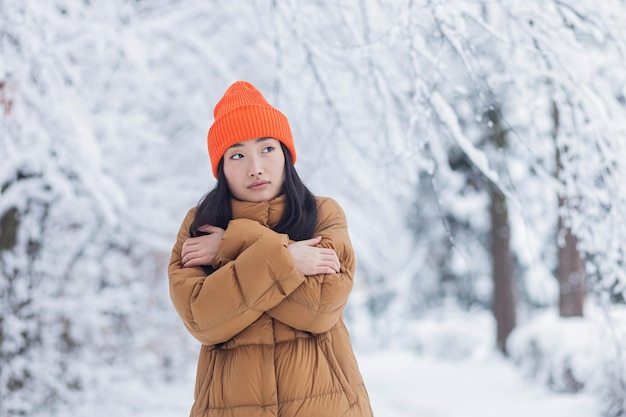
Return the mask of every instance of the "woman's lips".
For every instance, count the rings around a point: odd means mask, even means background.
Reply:
[[[266,186],[270,184],[270,182],[268,181],[256,181],[254,182],[248,186],[248,189],[257,190],[265,188]]]

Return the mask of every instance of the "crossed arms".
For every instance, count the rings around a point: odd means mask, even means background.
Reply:
[[[190,333],[203,344],[213,345],[227,341],[238,334],[265,313],[291,327],[313,333],[322,333],[330,330],[341,316],[353,284],[354,256],[343,211],[332,199],[325,199],[320,203],[318,225],[315,236],[320,238],[318,243],[311,247],[330,249],[336,254],[338,266],[323,266],[324,273],[307,273],[305,248],[300,247],[302,254],[293,254],[294,244],[287,235],[275,232],[253,220],[245,219],[232,220],[224,232],[212,264],[216,271],[207,276],[199,266],[183,266],[183,245],[190,237],[188,231],[194,216],[193,209],[188,213],[180,229],[172,253],[168,270],[171,297],[177,311]]]

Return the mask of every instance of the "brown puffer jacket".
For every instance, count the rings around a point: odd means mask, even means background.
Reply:
[[[195,209],[190,210],[182,224],[172,254],[169,267],[170,294],[176,309],[188,330],[203,344],[199,357],[194,402],[191,413],[192,417],[249,417],[372,416],[369,400],[352,348],[349,335],[342,318],[343,310],[352,287],[355,262],[344,213],[333,199],[318,197],[318,225],[314,236],[322,236],[321,246],[335,249],[341,263],[341,273],[305,276],[296,269],[288,248],[289,237],[269,229],[278,223],[284,209],[284,195],[268,202],[251,203],[232,200],[233,219],[228,226],[213,264],[217,271],[207,277],[200,268],[181,268],[181,248],[195,214]]]

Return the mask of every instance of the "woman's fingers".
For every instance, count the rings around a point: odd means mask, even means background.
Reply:
[[[307,246],[315,246],[320,243],[321,239],[322,239],[321,236],[317,236],[312,238],[298,242],[304,244]]]
[[[322,257],[322,265],[330,268],[336,273],[340,272],[340,263],[339,259],[334,250],[326,248],[321,249]]]
[[[324,269],[322,273],[326,273],[331,274],[340,272],[340,262],[338,257],[336,253],[333,249],[329,248],[315,248],[319,253],[320,257],[319,262],[319,267]],[[318,240],[321,240],[321,237],[318,237]]]
[[[203,265],[210,265],[218,250],[222,238],[225,232],[224,229],[210,225],[203,225],[198,230],[208,234],[187,239],[182,245],[181,254],[181,259],[182,267],[187,267]]]
[[[341,268],[339,259],[335,251],[330,248],[320,248],[316,246],[321,241],[321,237],[314,238],[289,244],[288,248],[294,259],[296,268],[306,276],[321,274],[330,274],[339,273]]]

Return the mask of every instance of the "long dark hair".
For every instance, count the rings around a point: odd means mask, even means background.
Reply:
[[[293,165],[291,154],[282,141],[280,144],[284,154],[285,162],[285,177],[282,192],[285,196],[285,206],[283,214],[278,224],[272,229],[277,232],[287,234],[291,240],[298,241],[312,238],[317,224],[317,204],[314,196],[308,188],[304,185]],[[217,184],[199,203],[194,220],[190,226],[189,234],[194,237],[206,234],[198,230],[200,226],[208,224],[225,229],[232,218],[232,210],[231,203],[232,195],[228,187],[224,172],[223,159],[219,161]]]

